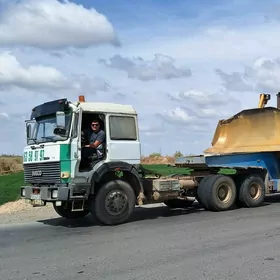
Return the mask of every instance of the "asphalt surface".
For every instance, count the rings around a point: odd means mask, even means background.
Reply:
[[[107,227],[96,225],[90,216],[82,220],[70,223],[60,218],[19,225],[0,226],[0,279],[7,280],[41,279],[66,280],[78,279],[119,280],[133,279],[152,280],[221,279],[256,280],[260,279],[279,280],[280,276],[279,256],[280,252],[280,203],[269,201],[265,206],[254,209],[239,209],[227,212],[214,213],[201,210],[197,207],[187,211],[177,210],[170,211],[167,207],[162,207],[147,209],[136,209],[133,219],[127,224],[114,227]]]

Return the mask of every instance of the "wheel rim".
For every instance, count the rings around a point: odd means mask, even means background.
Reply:
[[[125,211],[128,204],[128,200],[126,195],[124,192],[117,190],[119,191],[113,191],[109,193],[106,197],[105,204],[105,208],[107,212],[111,215],[117,216],[115,215],[120,215]]]
[[[252,183],[250,187],[250,188],[249,192],[251,197],[256,200],[260,198],[261,194],[261,187],[260,185],[256,183]]]
[[[232,191],[230,187],[226,184],[222,184],[218,187],[217,191],[217,195],[220,201],[223,201],[221,202],[226,203],[231,199],[232,195]]]

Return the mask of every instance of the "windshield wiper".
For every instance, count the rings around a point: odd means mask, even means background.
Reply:
[[[40,138],[51,140],[55,137],[53,136],[44,136]]]
[[[36,138],[29,138],[28,141],[31,140],[33,140],[35,144],[39,144],[38,143]]]

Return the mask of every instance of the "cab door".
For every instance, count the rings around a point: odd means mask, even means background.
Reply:
[[[106,161],[122,161],[127,162],[131,164],[139,164],[141,157],[141,149],[139,135],[138,126],[137,115],[115,114],[108,114],[106,117],[106,138],[107,154]]]
[[[81,134],[82,114],[82,109],[78,108],[76,112],[73,115],[72,123],[71,136],[71,149],[70,147],[71,153],[71,176],[72,178],[78,173],[80,161],[81,161]]]

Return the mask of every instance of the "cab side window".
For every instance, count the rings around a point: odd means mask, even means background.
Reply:
[[[75,112],[73,122],[73,126],[72,130],[71,135],[72,138],[76,138],[78,135],[78,129],[79,119],[79,115],[80,114],[76,113]]]
[[[109,118],[110,128],[109,126],[110,134],[110,139],[113,140],[137,140],[137,138],[136,119],[132,116],[110,116]]]

